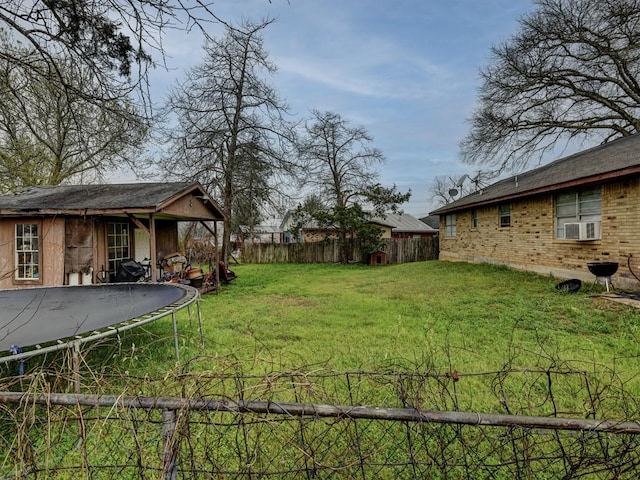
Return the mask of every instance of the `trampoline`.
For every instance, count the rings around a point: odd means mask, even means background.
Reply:
[[[78,286],[44,287],[4,290],[0,290],[0,363],[20,359],[47,352],[69,347],[74,344],[89,342],[133,328],[169,315],[173,315],[177,349],[176,311],[188,306],[199,298],[199,290],[185,285],[170,283],[118,283],[113,284]]]

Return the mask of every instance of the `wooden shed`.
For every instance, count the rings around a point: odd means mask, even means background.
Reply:
[[[199,183],[145,183],[27,187],[14,193],[0,196],[0,288],[10,288],[36,286],[56,286],[79,282],[86,283],[108,280],[123,260],[131,259],[148,262],[152,279],[158,279],[157,266],[163,256],[178,250],[178,222],[199,221],[218,239],[216,222],[225,219],[222,210]]]

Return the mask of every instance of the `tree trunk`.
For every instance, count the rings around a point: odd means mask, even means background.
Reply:
[[[344,232],[340,232],[339,238],[340,242],[341,258],[341,263],[343,264],[347,264],[349,263],[350,255],[349,246],[346,240],[346,233]]]
[[[228,265],[231,252],[231,244],[230,240],[231,232],[231,221],[233,210],[233,206],[232,208],[234,191],[232,181],[232,170],[228,166],[225,176],[223,197],[225,218],[223,223],[224,229],[223,233],[222,250],[221,261]]]

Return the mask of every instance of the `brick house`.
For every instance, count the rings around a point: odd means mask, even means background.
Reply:
[[[508,178],[459,199],[432,212],[440,217],[440,260],[493,263],[561,278],[576,278],[592,282],[595,278],[586,267],[589,262],[619,262],[619,269],[613,278],[616,286],[636,289],[639,284],[628,267],[629,256],[637,257],[640,266],[640,135],[633,135],[577,153],[529,171]]]

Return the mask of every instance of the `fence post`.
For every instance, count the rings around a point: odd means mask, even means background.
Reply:
[[[163,458],[163,478],[169,480],[177,480],[177,460],[176,462],[177,453],[175,436],[176,428],[176,410],[164,409],[162,412],[162,432],[164,453]]]

